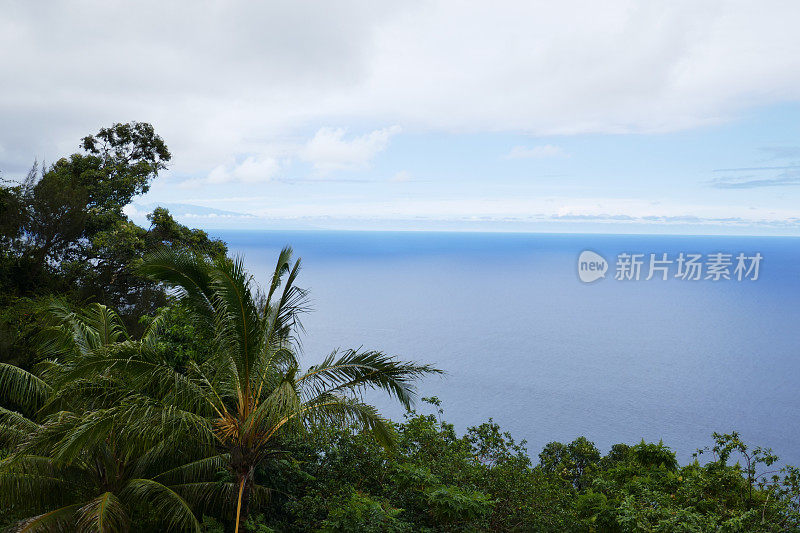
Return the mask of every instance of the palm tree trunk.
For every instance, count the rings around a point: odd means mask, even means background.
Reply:
[[[237,504],[236,522],[235,529],[235,533],[239,533],[240,520],[241,516],[242,500],[246,482],[247,480],[247,476],[242,476],[241,479],[238,493]]]

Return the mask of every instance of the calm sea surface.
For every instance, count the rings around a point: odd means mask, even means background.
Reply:
[[[225,231],[215,233],[228,242],[232,252],[242,254],[249,269],[263,285],[281,247],[291,245],[304,264],[299,285],[310,289],[314,311],[305,317],[304,364],[314,364],[336,347],[378,349],[408,359],[433,363],[447,372],[447,376],[426,379],[420,386],[421,395],[437,395],[442,399],[446,418],[462,431],[491,417],[518,439],[526,439],[534,457],[549,440],[569,441],[584,434],[604,452],[615,442],[664,441],[686,462],[695,449],[710,444],[712,432],[739,431],[748,443],[771,447],[786,461],[800,464],[800,390],[800,239],[767,237],[653,236],[389,232]],[[763,255],[758,280],[724,281],[646,280],[650,252],[673,259],[680,252],[709,254],[719,252]],[[577,258],[585,248],[601,254],[610,262],[606,278],[586,285],[577,278]],[[646,253],[641,282],[614,280],[616,257],[622,252]],[[383,398],[370,396],[389,416],[400,420],[403,410]]]

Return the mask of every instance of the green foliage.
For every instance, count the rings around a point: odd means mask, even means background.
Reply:
[[[557,442],[550,442],[539,455],[541,467],[545,473],[559,477],[579,490],[583,489],[588,485],[597,469],[601,454],[594,444],[584,437],[580,437],[567,445]]]
[[[455,486],[440,486],[426,492],[427,502],[430,508],[430,512],[435,522],[441,524],[454,524],[463,523],[470,524],[479,523],[491,513],[493,502],[487,495],[477,491],[468,491]]]
[[[83,138],[81,145],[87,155],[73,155],[71,160],[83,162],[79,164],[63,165],[66,171],[74,174],[79,169],[77,184],[84,186],[90,194],[91,200],[90,206],[113,208],[126,205],[135,196],[146,193],[149,189],[150,181],[157,176],[158,172],[166,168],[166,163],[171,159],[171,155],[162,139],[157,135],[150,124],[133,122],[126,124],[116,124],[108,128],[103,128],[95,135]]]
[[[277,480],[286,493],[277,493],[264,511],[263,523],[278,531],[320,531],[327,527],[353,531],[388,530],[436,531],[641,532],[798,531],[798,470],[788,466],[768,484],[754,486],[752,503],[748,503],[748,479],[740,467],[715,460],[703,465],[695,463],[680,467],[673,452],[662,443],[617,444],[603,457],[585,437],[568,444],[551,443],[543,451],[540,464],[532,466],[525,449],[491,421],[469,429],[461,437],[443,420],[439,401],[434,398],[429,401],[439,409],[437,414],[425,415],[412,412],[396,427],[397,445],[392,451],[383,449],[362,433],[332,428],[312,432],[301,441],[287,440],[282,445],[294,460],[271,464],[256,475]],[[720,451],[726,445],[717,438]]]
[[[340,499],[337,505],[329,510],[327,518],[321,522],[320,532],[329,533],[341,533],[355,531],[360,531],[366,533],[398,533],[412,531],[410,524],[401,521],[396,517],[403,511],[392,507],[384,502],[379,502],[366,495],[355,492],[350,492],[349,496]]]
[[[225,529],[223,524],[218,520],[212,517],[208,516],[203,516],[201,523],[201,529],[203,533],[225,533]]]
[[[35,353],[36,337],[40,328],[36,317],[39,307],[37,301],[29,298],[22,298],[10,297],[5,299],[5,305],[0,308],[0,362],[6,362],[29,369],[34,361],[34,357],[30,354]]]
[[[256,471],[283,456],[282,439],[301,438],[305,429],[355,426],[370,432],[383,447],[393,445],[393,426],[360,397],[363,390],[379,388],[408,406],[414,396],[414,379],[437,370],[428,366],[399,361],[376,351],[337,350],[307,371],[300,370],[294,341],[307,294],[293,284],[299,271],[299,261],[292,263],[290,249],[280,254],[268,293],[262,297],[239,260],[209,259],[187,251],[164,248],[142,261],[140,272],[177,290],[180,301],[146,322],[141,337],[129,334],[119,314],[98,303],[76,310],[60,299],[46,305],[49,320],[42,332],[40,350],[45,359],[37,376],[8,365],[0,366],[0,388],[12,402],[36,402],[28,427],[13,414],[13,457],[6,473],[18,476],[13,464],[36,453],[58,465],[75,465],[78,460],[97,461],[100,453],[113,480],[102,475],[82,491],[67,491],[79,499],[98,500],[98,516],[121,529],[134,509],[148,509],[175,529],[199,529],[194,512],[203,512],[244,527],[250,509],[264,505],[271,490],[257,482]],[[83,520],[82,513],[65,512],[61,520],[68,524]],[[331,524],[354,519],[349,515],[332,514]],[[361,502],[353,500],[353,512],[361,512]],[[49,503],[43,501],[33,508],[48,508]],[[99,486],[108,489],[95,495]]]
[[[757,476],[752,465],[772,463],[778,458],[757,447],[751,453],[734,432],[730,435],[714,434],[715,445],[710,449],[715,458],[703,466],[696,462],[679,468],[673,452],[661,443],[640,443],[634,446],[617,445],[602,460],[589,489],[577,497],[576,514],[595,531],[696,531],[700,532],[723,531],[796,531],[800,525],[796,502],[798,495],[794,468],[789,466],[782,469],[782,476],[775,472],[771,478]],[[739,452],[749,467],[741,468],[739,464],[731,465],[727,463],[733,452]]]
[[[181,302],[158,309],[155,316],[145,316],[141,321],[146,328],[158,328],[158,335],[153,337],[153,342],[150,347],[155,357],[178,371],[185,372],[191,364],[202,364],[212,355],[213,333],[210,329],[202,327],[195,319],[191,309]]]
[[[47,307],[52,326],[42,332],[40,346],[50,357],[47,363],[40,365],[32,372],[0,362],[0,445],[5,445],[10,453],[0,464],[0,501],[4,502],[2,511],[10,522],[27,531],[127,531],[134,516],[141,525],[154,523],[172,530],[199,531],[199,525],[190,507],[170,483],[169,476],[192,452],[184,446],[152,445],[143,453],[138,452],[135,434],[118,431],[108,409],[123,400],[116,392],[121,385],[113,375],[85,376],[75,372],[77,363],[116,354],[138,352],[146,343],[130,339],[118,314],[98,304],[74,312],[62,301],[54,300]],[[150,511],[141,517],[141,510]]]
[[[146,253],[167,245],[214,257],[224,256],[227,250],[223,242],[210,239],[205,232],[187,228],[175,222],[166,209],[158,208],[148,216],[151,226],[147,229],[136,226],[122,211],[135,196],[146,193],[152,181],[171,158],[167,146],[148,123],[129,123],[101,129],[96,135],[84,138],[81,144],[82,152],[60,159],[50,166],[36,164],[21,183],[3,181],[0,186],[0,305],[5,310],[0,317],[0,361],[15,361],[29,368],[37,358],[19,325],[26,301],[53,294],[68,298],[74,303],[97,302],[119,310],[130,330],[136,331],[139,317],[150,314],[167,303],[163,288],[135,274],[135,268]]]

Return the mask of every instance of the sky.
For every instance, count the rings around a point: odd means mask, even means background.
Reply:
[[[800,1],[493,1],[183,2],[37,2],[0,0],[0,175],[8,180],[22,177],[35,159],[50,161],[77,151],[80,138],[114,122],[150,121],[174,154],[168,169],[125,211],[140,224],[153,205],[166,205],[181,222],[203,228],[292,228],[800,235]]]

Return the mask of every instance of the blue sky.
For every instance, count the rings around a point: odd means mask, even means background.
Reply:
[[[279,218],[283,227],[324,227],[350,229],[418,229],[691,233],[800,234],[800,105],[785,104],[749,110],[722,123],[668,133],[630,134],[587,134],[544,136],[508,133],[396,132],[364,165],[320,171],[309,161],[287,161],[268,183],[187,183],[176,177],[159,181],[146,201],[176,201],[258,216],[207,220],[195,213],[195,219],[214,226],[255,228]],[[358,139],[358,133],[347,134],[344,141]]]
[[[0,46],[16,53],[0,55],[0,67],[11,84],[0,84],[0,172],[12,178],[22,175],[35,158],[49,160],[76,150],[79,138],[115,121],[151,121],[174,153],[170,167],[128,211],[139,223],[154,204],[166,205],[184,223],[207,228],[292,228],[762,234],[800,235],[800,35],[793,21],[800,20],[800,4],[793,2],[660,2],[608,1],[462,3],[446,1],[312,3],[308,2],[223,2],[121,5],[110,3],[53,3],[45,8],[34,3],[1,0]]]

